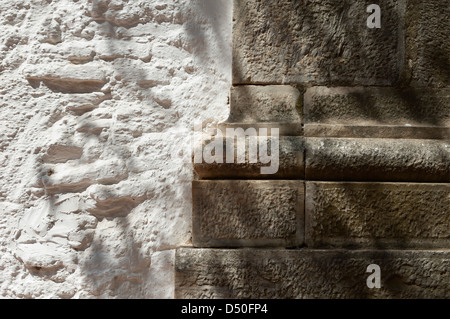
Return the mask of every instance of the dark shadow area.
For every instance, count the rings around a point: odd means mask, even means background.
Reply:
[[[446,54],[444,41],[448,41],[448,19],[444,18],[443,36],[435,42],[424,36],[414,38],[414,22],[420,26],[427,23],[426,19],[414,20],[428,6],[419,1],[408,1],[406,13],[399,2],[381,1],[382,25],[387,26],[379,30],[363,29],[367,15],[364,2],[354,6],[355,1],[298,1],[251,1],[235,1],[233,40],[233,85],[240,86],[251,85],[288,84],[296,87],[322,85],[330,87],[339,86],[359,86],[376,88],[378,94],[389,93],[399,104],[394,106],[393,112],[425,127],[448,125],[449,108],[439,91],[441,87],[449,88],[450,55]],[[340,195],[339,200],[357,213],[344,220],[339,207],[334,207],[325,190],[319,205],[330,207],[329,224],[335,237],[342,239],[344,243],[316,242],[311,247],[300,249],[308,254],[309,248],[327,249],[326,253],[311,253],[308,262],[317,273],[312,274],[302,269],[287,269],[290,263],[286,259],[286,250],[279,250],[279,259],[274,253],[266,268],[261,269],[263,250],[236,250],[231,257],[218,251],[211,251],[211,256],[198,259],[200,271],[189,276],[205,276],[204,286],[196,287],[201,297],[240,298],[359,298],[427,298],[433,293],[440,297],[448,297],[448,283],[443,282],[444,291],[426,291],[449,276],[448,270],[437,270],[433,261],[418,260],[408,249],[441,247],[448,237],[442,236],[438,245],[433,244],[434,238],[425,238],[437,227],[426,201],[433,195],[423,192],[416,196],[412,190],[400,195],[395,190],[386,190],[381,183],[371,183],[371,188],[364,192],[350,186]],[[449,182],[447,171],[430,171],[428,167],[417,171],[407,171],[412,164],[407,161],[397,174],[395,165],[364,167],[356,180],[367,181]],[[369,96],[363,92],[351,93],[356,113],[366,119],[384,125],[392,120],[388,111],[379,105],[376,96]],[[237,179],[241,178],[264,179],[256,174],[243,176],[235,166],[231,169],[218,165],[210,168],[215,171],[205,179]],[[379,264],[382,270],[382,291],[370,290],[366,287],[366,268],[370,263]],[[307,57],[313,57],[313,67],[306,65],[311,73],[301,70],[304,81],[293,80],[292,72]],[[403,211],[405,202],[413,203],[420,195],[425,198],[417,203],[419,215],[409,216]],[[417,64],[427,65],[430,77],[417,84]],[[338,180],[355,180],[355,172],[350,165],[348,174],[341,172],[336,174]],[[420,50],[416,53],[433,52],[419,57],[410,55],[412,49],[406,41],[416,41]],[[444,1],[433,1],[436,15],[449,10]],[[328,154],[331,164],[321,167],[322,171],[333,170],[333,154]],[[435,206],[445,213],[449,208],[444,196],[442,206]],[[440,154],[443,168],[449,157],[444,150]],[[239,199],[235,201],[244,210],[249,201]],[[427,286],[427,278],[413,276],[424,274],[433,278],[431,286]],[[425,240],[419,244],[411,240],[414,235]],[[359,228],[364,236],[359,238],[353,228]],[[307,286],[308,280],[318,286],[312,288]],[[287,179],[299,179],[298,176],[282,176]],[[322,258],[327,254],[334,255],[334,259]],[[246,98],[251,101],[252,97],[248,89]],[[309,30],[314,30],[314,38],[308,35]],[[408,66],[408,59],[412,59],[413,67]],[[305,157],[314,155],[305,150]],[[301,43],[302,34],[308,34]],[[364,41],[373,41],[370,47]],[[429,274],[427,263],[432,264]],[[215,214],[222,213],[219,206]],[[379,51],[376,43],[382,43]],[[349,296],[344,291],[353,291]]]

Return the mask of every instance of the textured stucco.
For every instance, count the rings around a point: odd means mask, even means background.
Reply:
[[[174,248],[189,242],[191,235],[191,188],[192,172],[190,135],[195,121],[225,120],[229,111],[227,101],[231,79],[231,1],[222,0],[165,0],[155,1],[87,0],[13,0],[3,3],[0,13],[0,209],[0,298],[93,298],[100,297],[172,298],[174,293],[173,270]]]

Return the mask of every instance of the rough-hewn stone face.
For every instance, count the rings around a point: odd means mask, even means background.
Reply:
[[[363,125],[391,125],[402,126],[406,125],[417,126],[450,126],[450,89],[404,89],[373,87],[337,87],[333,88],[321,87],[314,87],[306,90],[304,97],[304,109],[305,123]]]
[[[304,184],[299,181],[193,181],[193,245],[199,247],[264,246],[298,246],[303,242],[304,220]]]
[[[422,140],[379,139],[371,138],[363,139],[351,138],[307,138],[305,142],[306,153],[305,158],[305,173],[308,180],[382,181],[435,182],[450,182],[450,145],[448,141]]]
[[[450,184],[363,183],[307,182],[306,187],[305,219],[306,225],[306,236],[305,240],[308,247],[348,247],[357,246],[383,248],[426,248],[430,247],[439,248],[450,248]]]
[[[447,0],[431,0],[427,1],[413,0],[407,0],[406,23],[407,28],[406,37],[406,53],[411,75],[411,84],[415,86],[450,87],[450,26],[449,22],[450,6]]]
[[[242,86],[232,87],[231,91],[230,110],[230,116],[227,122],[278,122],[282,123],[291,122],[296,122],[301,123],[301,119],[299,107],[301,102],[301,96],[299,91],[293,87],[282,85],[254,86],[250,85]]]
[[[223,163],[213,163],[209,164],[205,162],[199,163],[194,163],[194,169],[200,178],[205,179],[212,179],[223,178],[228,179],[232,178],[237,179],[241,178],[262,179],[300,179],[304,177],[304,142],[302,138],[290,136],[279,136],[279,166],[278,171],[274,174],[261,174],[261,167],[267,167],[272,164],[263,164],[258,156],[258,163],[250,163],[247,156],[244,163],[226,163],[226,142],[224,137],[224,144]],[[235,143],[235,154],[237,153],[236,148],[240,143],[236,138]],[[271,148],[270,139],[267,139],[268,150]],[[205,142],[203,146],[198,145],[197,147],[203,147],[210,142]]]
[[[366,23],[369,15],[366,11],[368,5],[367,1],[338,1],[326,0],[300,1],[278,0],[265,1],[257,0],[234,0],[233,49],[233,83],[240,84],[263,83],[267,84],[294,83],[336,84],[391,85],[399,80],[404,64],[403,33],[402,26],[403,17],[402,10],[404,1],[384,0],[378,1],[382,12],[382,29],[369,29]]]
[[[306,137],[360,138],[381,138],[404,139],[429,139],[450,140],[450,127],[418,127],[387,125],[377,125],[363,126],[359,125],[325,124],[305,124],[303,131]]]
[[[261,162],[250,163],[248,156],[243,164],[195,163],[194,167],[200,178],[212,180],[193,182],[193,248],[177,249],[175,267],[175,297],[180,298],[450,298],[450,143],[449,39],[450,32],[448,0],[378,0],[381,11],[381,28],[370,29],[367,24],[369,2],[360,0],[234,0],[233,86],[231,90],[229,119],[217,126],[224,135],[227,128],[240,129],[280,128],[279,171],[272,175],[260,174]],[[381,266],[381,289],[368,288],[368,265]]]
[[[332,298],[450,298],[450,251],[429,251],[417,250],[413,251],[397,250],[346,250],[233,250],[198,249],[177,249],[176,255],[175,276],[176,298]],[[366,282],[370,274],[365,271],[370,264],[379,264],[381,271],[381,289],[368,289]]]

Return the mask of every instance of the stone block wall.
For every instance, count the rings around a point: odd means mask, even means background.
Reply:
[[[261,162],[251,162],[248,157],[243,163],[193,163],[199,180],[193,183],[193,245],[178,249],[175,260],[176,297],[201,298],[450,298],[449,260],[450,236],[450,41],[449,6],[447,0],[417,1],[377,1],[381,10],[381,28],[368,28],[368,1],[339,1],[235,0],[233,12],[233,70],[229,118],[217,127],[224,132],[229,128],[279,128],[279,171],[274,175],[260,175]],[[366,284],[367,266],[377,264],[381,270],[381,288],[372,289]]]

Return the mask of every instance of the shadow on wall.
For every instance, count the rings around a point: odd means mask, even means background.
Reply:
[[[350,86],[391,87],[389,94],[400,101],[399,110],[413,122],[434,126],[442,125],[443,118],[448,121],[448,106],[441,110],[433,108],[442,98],[433,88],[448,88],[450,81],[450,45],[447,40],[450,32],[450,28],[444,17],[450,13],[445,1],[436,0],[426,4],[419,1],[408,1],[405,16],[401,5],[388,0],[380,2],[382,12],[382,29],[370,29],[366,27],[366,2],[342,1],[337,5],[334,1],[275,1],[269,2],[235,1],[233,57],[233,85],[257,84],[289,84],[302,90],[306,87],[324,85],[329,87]],[[364,96],[354,93],[358,112],[363,118],[383,124],[386,116],[378,106]],[[420,88],[431,88],[427,91],[426,102],[420,95]],[[406,18],[406,29],[403,31],[402,20]],[[430,106],[423,110],[423,102]]]
[[[21,252],[19,257],[32,275],[51,280],[77,281],[76,274],[83,278],[82,283],[61,297],[105,297],[168,298],[173,291],[172,274],[161,274],[161,278],[170,278],[159,283],[148,282],[148,278],[158,277],[152,269],[151,258],[154,252],[173,249],[189,239],[190,193],[189,166],[180,162],[168,163],[172,158],[170,152],[184,147],[185,143],[175,141],[173,132],[190,120],[191,109],[186,111],[187,103],[177,105],[183,97],[175,95],[178,85],[194,76],[198,79],[221,68],[230,60],[231,50],[223,35],[229,25],[223,17],[229,17],[229,2],[203,0],[182,2],[139,2],[90,0],[83,18],[85,22],[84,30],[71,34],[71,30],[63,28],[66,16],[57,19],[62,31],[61,40],[49,44],[62,51],[67,46],[82,45],[54,62],[55,68],[47,72],[34,68],[25,75],[33,90],[46,90],[50,99],[60,99],[67,113],[58,124],[72,133],[41,147],[43,151],[36,169],[41,184],[36,186],[40,212],[33,206],[28,213],[37,217],[33,221],[42,224],[46,231],[36,232],[24,219],[15,241]],[[37,248],[26,243],[29,238],[40,243],[41,253],[52,255],[49,260],[27,258],[28,250]],[[211,51],[222,51],[225,60],[211,61]],[[184,66],[186,60],[195,60],[193,69]],[[166,291],[160,287],[151,287],[158,284],[166,285]]]
[[[380,36],[386,45],[386,53],[394,50],[396,59],[372,65],[374,55],[381,54],[375,47],[366,47],[363,37],[358,37],[353,24],[345,22],[351,21],[352,13],[348,10],[355,1],[342,1],[338,8],[330,1],[309,1],[310,5],[303,1],[260,1],[248,11],[249,4],[257,1],[235,1],[235,9],[241,12],[236,18],[240,28],[238,33],[234,29],[233,66],[233,85],[289,84],[300,88],[317,85],[336,86],[352,86],[356,85],[384,87],[389,86],[405,108],[405,116],[416,122],[431,126],[439,126],[446,115],[445,111],[432,112],[424,114],[419,102],[422,98],[416,93],[421,89],[428,89],[430,105],[434,105],[443,98],[436,94],[439,88],[449,88],[450,58],[448,40],[450,26],[445,19],[430,18],[429,14],[448,15],[449,9],[444,1],[432,1],[431,8],[419,1],[408,1],[406,18],[417,22],[417,30],[408,19],[406,36],[398,27],[399,20],[394,17],[389,21],[396,30],[381,30]],[[279,296],[279,292],[271,290],[278,286],[267,280],[267,287],[255,284],[255,262],[250,253],[235,254],[236,260],[229,260],[213,252],[213,257],[207,262],[199,261],[206,289],[199,291],[202,298],[221,297],[234,297],[247,298]],[[383,283],[385,297],[396,298],[401,296],[405,286],[414,286],[407,278],[402,278],[402,272],[408,273],[409,265],[399,270],[394,261],[397,256],[387,249],[382,239],[388,235],[398,250],[408,247],[407,230],[400,228],[394,202],[391,219],[386,226],[385,233],[380,233],[371,227],[366,237],[373,238],[372,247],[378,249],[370,257],[375,263],[390,260],[383,269],[387,275]],[[363,94],[354,94],[359,115],[383,124],[385,117]],[[319,259],[312,259],[319,271],[317,278],[325,284],[334,283],[340,267],[345,267],[345,263],[330,265]],[[306,63],[305,67],[313,73],[303,75],[306,81],[294,81],[295,75],[289,73],[308,58],[314,67]],[[352,207],[360,207],[357,211],[366,212],[361,198],[350,193],[343,194],[343,201]],[[335,231],[345,238],[352,235],[350,227],[342,220],[335,216]],[[370,71],[363,80],[354,75],[366,71],[365,65],[378,75],[387,75],[390,83],[383,82],[382,76],[372,83]],[[341,278],[333,290],[338,294],[347,289],[346,285],[355,281],[350,273],[348,278]],[[281,295],[292,298],[305,297],[293,285],[283,288]],[[356,289],[354,298],[375,297],[363,284]],[[367,216],[359,215],[352,222],[364,228]],[[432,30],[428,36],[426,32],[435,22],[441,35],[436,35]],[[350,63],[360,60],[346,69],[346,65],[332,65],[342,59]],[[272,272],[285,268],[285,264],[277,268],[275,257]],[[425,216],[420,216],[415,221],[419,226]],[[271,278],[282,282],[283,274]],[[374,61],[382,62],[385,56],[377,56]],[[391,9],[393,1],[382,1]],[[373,193],[383,193],[382,189],[373,189]],[[307,33],[314,29],[312,39]],[[289,272],[289,278],[295,277],[294,272]],[[331,17],[326,21],[317,17]],[[397,41],[390,41],[392,33]],[[251,100],[249,90],[246,99]],[[298,278],[302,278],[303,274],[298,272]],[[280,77],[273,80],[273,74]],[[365,268],[360,268],[364,276]],[[413,19],[418,14],[421,18]],[[414,52],[415,47],[421,48]],[[338,78],[343,73],[343,79]],[[306,35],[303,39],[302,32]]]

